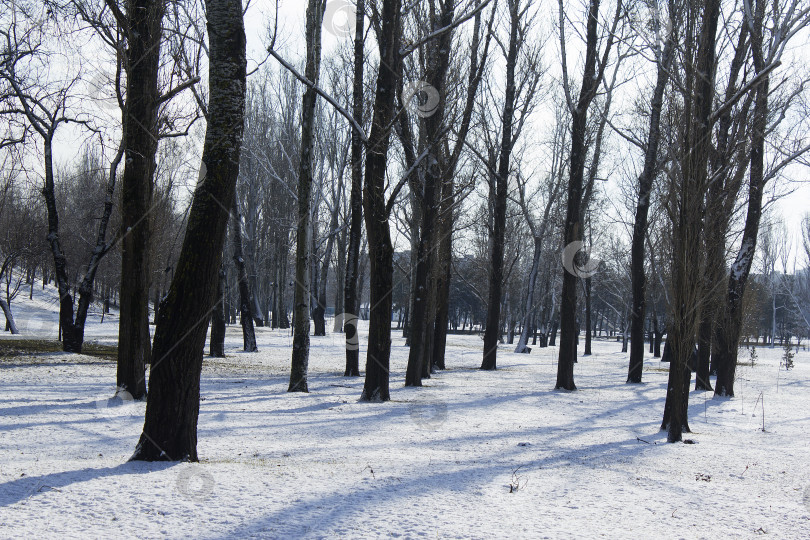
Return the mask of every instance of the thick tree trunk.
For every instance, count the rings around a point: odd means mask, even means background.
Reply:
[[[638,195],[631,247],[631,281],[632,293],[630,358],[627,383],[640,383],[642,379],[644,352],[644,325],[646,306],[646,276],[644,268],[645,254],[644,248],[648,225],[648,215],[653,182],[659,168],[660,121],[664,101],[663,96],[668,82],[674,43],[668,34],[662,55],[658,60],[657,79],[652,98],[644,166],[638,181]],[[670,17],[676,15],[670,12]]]
[[[707,304],[703,308],[698,329],[698,343],[695,390],[713,390],[710,380],[710,352],[712,337],[712,318],[710,314],[714,307]]]
[[[145,394],[145,366],[150,360],[149,305],[149,267],[150,213],[158,135],[157,125],[159,102],[158,75],[160,63],[162,38],[162,22],[166,3],[161,0],[128,0],[127,15],[130,25],[127,38],[127,78],[125,117],[123,123],[123,139],[126,147],[121,199],[121,277],[117,386],[131,393],[137,399]]]
[[[309,351],[310,309],[310,262],[313,255],[310,251],[312,230],[311,190],[313,179],[314,124],[317,93],[314,88],[308,87],[304,94],[302,108],[302,117],[301,152],[298,185],[298,222],[296,242],[296,273],[294,309],[294,331],[290,381],[288,391],[293,392],[308,392],[307,378]],[[307,11],[307,59],[305,73],[307,79],[317,85],[320,71],[321,43],[321,31],[325,2],[321,0],[309,0]]]
[[[239,212],[237,200],[235,198],[233,206],[232,232],[233,234],[233,259],[237,272],[237,278],[239,293],[240,315],[240,320],[243,332],[243,350],[246,352],[258,352],[255,334],[251,296],[245,262],[242,238],[241,216]]]
[[[47,238],[54,262],[54,275],[59,295],[59,325],[62,337],[63,351],[81,353],[81,338],[73,329],[74,314],[73,307],[73,300],[67,275],[67,264],[65,255],[62,249],[59,234],[59,228],[58,213],[56,205],[53,171],[52,135],[43,139],[44,162],[45,168],[45,183],[42,193],[45,200],[48,219],[48,233]]]
[[[344,310],[346,314],[343,319],[343,328],[345,335],[346,362],[344,376],[359,376],[359,339],[357,326],[358,282],[358,275],[360,248],[362,234],[363,208],[363,143],[360,133],[352,129],[351,142],[351,161],[350,218],[344,292]],[[363,125],[364,87],[363,83],[364,63],[364,42],[365,0],[357,0],[354,51],[353,99],[352,114],[358,125]]]
[[[198,460],[196,447],[202,361],[210,314],[214,305],[224,240],[238,176],[246,93],[246,45],[241,0],[206,0],[206,7],[209,36],[209,113],[202,158],[207,174],[200,179],[194,193],[183,245],[169,291],[158,312],[145,421],[142,434],[132,459],[150,461]]]
[[[217,288],[215,300],[215,306],[212,312],[211,328],[210,335],[210,357],[225,358],[224,347],[224,342],[226,331],[224,301],[224,295],[226,275],[224,266],[220,266],[217,283]]]
[[[368,239],[370,263],[370,318],[365,383],[361,399],[372,401],[386,401],[390,400],[389,381],[389,369],[391,342],[391,328],[393,265],[393,246],[391,240],[385,194],[387,157],[390,141],[390,126],[395,116],[395,93],[398,86],[397,81],[401,74],[402,59],[400,55],[401,33],[401,0],[383,0],[381,12],[381,32],[379,36],[380,64],[377,79],[371,132],[366,160],[366,171],[363,195],[363,207]]]

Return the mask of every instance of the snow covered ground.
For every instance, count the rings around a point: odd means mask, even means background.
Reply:
[[[96,358],[58,353],[0,358],[0,538],[159,538],[388,538],[567,538],[602,537],[700,538],[769,536],[781,538],[810,538],[810,355],[799,351],[793,371],[780,370],[781,350],[759,348],[756,366],[740,366],[736,399],[713,399],[711,393],[693,392],[690,399],[691,444],[668,445],[659,429],[667,374],[665,365],[648,358],[643,385],[626,385],[626,358],[617,342],[596,341],[592,357],[581,358],[575,370],[578,392],[554,392],[556,348],[534,349],[530,355],[515,355],[506,344],[499,350],[499,371],[479,372],[482,342],[479,336],[449,336],[447,369],[418,389],[403,387],[407,347],[395,332],[392,357],[392,402],[380,404],[359,403],[363,378],[343,378],[342,336],[312,337],[309,394],[287,394],[290,332],[258,329],[260,353],[242,354],[240,327],[231,326],[227,335],[227,359],[204,361],[197,464],[127,463],[141,430],[145,403],[113,403],[115,365]],[[87,334],[94,339],[115,341],[115,318],[92,317]],[[27,320],[39,312],[19,301],[15,313],[22,329],[46,323]]]

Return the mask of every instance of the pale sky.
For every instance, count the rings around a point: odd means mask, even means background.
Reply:
[[[279,49],[290,61],[297,62],[302,58],[305,52],[303,47],[306,3],[301,0],[279,0]],[[268,36],[268,24],[272,20],[275,9],[275,0],[253,0],[246,14],[245,21],[248,49],[249,69],[266,58],[265,44]],[[771,210],[781,214],[793,236],[798,235],[800,223],[804,215],[810,212],[810,172],[806,167],[794,166],[790,172],[791,179],[797,182],[795,192],[777,202]],[[57,156],[58,160],[63,162],[76,156],[80,149],[77,143],[79,139],[74,130],[62,130]],[[335,15],[332,24],[339,31],[350,27],[345,26],[347,18],[351,19],[350,4],[344,0],[328,0],[327,5],[332,5],[332,11]],[[335,46],[339,39],[351,39],[346,31],[343,38],[328,30],[323,33],[324,49],[326,53]],[[271,58],[266,61],[272,65],[276,61]]]

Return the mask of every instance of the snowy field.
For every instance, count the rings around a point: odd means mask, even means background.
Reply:
[[[240,327],[228,327],[226,359],[204,361],[199,429],[199,464],[126,463],[141,432],[145,403],[112,404],[116,368],[111,361],[63,353],[0,357],[0,538],[364,538],[387,537],[418,538],[627,538],[810,537],[810,355],[801,350],[792,371],[780,369],[781,350],[759,348],[756,366],[740,366],[735,400],[713,399],[711,393],[692,392],[690,399],[691,444],[668,445],[659,429],[667,374],[665,365],[648,358],[642,386],[626,386],[626,358],[617,342],[596,341],[593,357],[581,358],[575,369],[578,392],[554,392],[556,348],[534,349],[530,355],[516,355],[505,344],[498,353],[499,371],[479,372],[482,342],[479,336],[449,336],[447,369],[418,389],[403,388],[407,347],[395,331],[392,358],[392,401],[384,404],[359,403],[363,378],[343,378],[342,336],[312,337],[309,394],[287,394],[290,332],[257,329],[260,353],[242,354]],[[16,304],[20,328],[48,334],[47,302],[24,304]],[[115,318],[92,316],[88,333],[92,339],[115,342]]]

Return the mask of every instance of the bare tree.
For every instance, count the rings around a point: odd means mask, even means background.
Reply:
[[[22,117],[41,140],[43,147],[44,184],[42,190],[48,217],[48,241],[52,255],[60,303],[59,320],[63,338],[63,350],[81,353],[87,312],[93,297],[93,283],[101,260],[111,247],[105,238],[113,205],[117,163],[122,158],[120,149],[110,169],[103,212],[98,224],[95,246],[78,288],[79,300],[74,316],[74,305],[67,268],[67,260],[60,237],[59,216],[55,192],[53,154],[53,143],[58,127],[70,123],[78,123],[90,128],[89,121],[71,114],[71,101],[76,99],[74,88],[79,77],[60,81],[50,81],[47,75],[47,64],[51,55],[45,44],[46,33],[57,23],[51,11],[42,6],[39,11],[11,10],[8,14],[7,25],[0,33],[4,46],[0,58],[0,80],[4,87],[0,92],[6,99],[1,106],[0,113],[3,117]]]
[[[306,26],[307,56],[305,76],[313,84],[305,90],[303,99],[301,124],[302,128],[299,168],[298,189],[298,221],[296,237],[296,261],[294,315],[294,329],[291,374],[288,391],[308,392],[307,375],[309,351],[310,311],[310,268],[312,224],[311,191],[313,179],[313,159],[315,110],[317,95],[314,85],[318,84],[320,69],[321,43],[321,30],[325,4],[322,0],[309,0]]]
[[[536,13],[528,14],[532,3],[519,0],[509,0],[507,4],[508,16],[509,40],[503,50],[506,58],[505,88],[500,121],[500,140],[496,147],[489,147],[487,160],[491,184],[490,191],[492,199],[492,235],[490,258],[489,289],[487,307],[487,319],[484,336],[482,370],[494,370],[497,366],[497,349],[500,336],[502,291],[505,276],[504,255],[508,186],[513,149],[520,134],[527,114],[536,98],[536,92],[542,76],[539,61],[539,50],[535,49],[526,53],[523,48],[530,48],[526,38]],[[525,53],[526,63],[518,73],[519,57]]]
[[[581,210],[583,195],[583,183],[587,150],[585,144],[588,110],[602,82],[616,35],[616,30],[622,17],[622,0],[616,2],[616,11],[609,29],[605,29],[607,36],[604,40],[605,44],[600,56],[599,14],[600,0],[591,0],[588,9],[586,27],[586,47],[582,78],[578,100],[574,103],[571,92],[567,69],[564,10],[562,1],[559,2],[560,34],[563,74],[563,81],[568,109],[572,119],[570,164],[567,194],[567,206],[563,239],[563,246],[582,241],[583,229],[581,221]],[[575,390],[573,368],[576,361],[578,336],[576,320],[577,295],[576,288],[578,276],[564,270],[561,303],[560,342],[556,389]]]
[[[649,209],[653,182],[660,169],[659,147],[661,138],[660,127],[661,115],[664,104],[664,93],[668,83],[675,43],[671,31],[667,31],[658,12],[658,8],[655,4],[650,7],[655,10],[653,20],[656,32],[665,34],[663,45],[657,39],[655,49],[657,68],[656,82],[650,103],[650,113],[649,128],[644,156],[644,167],[638,179],[638,193],[631,248],[632,297],[630,358],[627,383],[640,383],[642,379],[644,352],[644,325],[646,306],[646,276],[644,268],[645,258],[644,246],[647,233]],[[677,18],[675,3],[671,0],[668,3],[668,21],[672,24]]]
[[[803,143],[774,165],[766,169],[765,142],[773,126],[769,124],[769,115],[772,111],[770,84],[771,71],[779,65],[782,54],[791,39],[802,29],[810,25],[810,8],[797,0],[766,13],[765,1],[758,0],[754,5],[745,1],[745,15],[751,36],[751,51],[756,75],[752,82],[756,85],[751,133],[749,188],[746,219],[740,246],[730,272],[726,299],[718,336],[717,380],[715,387],[715,396],[733,396],[737,354],[742,326],[743,300],[746,284],[754,258],[762,209],[763,194],[766,184],[775,177],[785,165],[808,151],[809,147]],[[766,22],[770,19],[777,31],[770,32],[770,41],[765,42]]]
[[[246,43],[241,0],[206,0],[206,7],[210,52],[208,121],[201,165],[205,170],[194,193],[185,236],[176,271],[168,293],[158,312],[150,374],[150,385],[143,431],[132,459],[150,461],[198,460],[196,446],[203,350],[212,309],[216,307],[217,274],[221,266],[221,255],[238,175],[245,107],[246,85]]]

